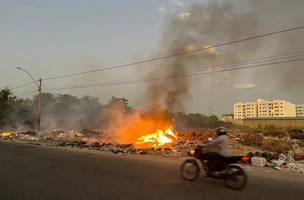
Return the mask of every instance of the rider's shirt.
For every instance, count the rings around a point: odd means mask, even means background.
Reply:
[[[219,147],[220,148],[219,153],[220,154],[223,156],[227,157],[231,155],[230,148],[229,139],[227,135],[222,135],[215,138],[215,139],[209,142],[207,142],[211,145],[215,145]]]

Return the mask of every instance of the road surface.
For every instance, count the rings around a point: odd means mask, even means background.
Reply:
[[[303,199],[304,195],[304,175],[295,173],[261,169],[251,169],[249,173],[249,185],[243,192],[227,189],[222,181],[201,177],[196,182],[187,182],[181,179],[179,172],[179,168],[181,160],[175,159],[156,157],[145,155],[116,155],[109,153],[102,153],[88,152],[81,150],[66,150],[57,148],[0,142],[0,200],[70,200],[78,200],[129,199],[133,200],[166,199],[172,199],[176,200],[183,199],[187,200],[194,199],[217,199],[221,200],[228,199],[247,199],[260,200],[264,199],[271,200]]]

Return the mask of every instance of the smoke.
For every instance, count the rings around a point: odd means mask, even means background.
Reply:
[[[95,111],[101,106],[97,104],[91,107],[86,106],[91,103],[83,104],[72,98],[65,99],[70,103],[66,105],[56,103],[56,108],[51,104],[46,103],[43,107],[45,113],[44,118],[46,123],[43,127],[55,127],[78,128],[93,127],[104,128],[106,133],[111,136],[111,140],[119,142],[133,140],[133,138],[124,139],[125,135],[133,134],[138,135],[140,131],[153,132],[152,127],[166,127],[171,123],[166,113],[184,111],[185,107],[185,101],[189,98],[191,85],[198,83],[191,79],[183,77],[191,70],[201,70],[203,66],[220,65],[224,63],[237,62],[252,58],[268,56],[302,50],[304,46],[303,31],[286,33],[256,40],[249,41],[218,48],[213,48],[203,51],[175,57],[162,61],[156,62],[150,75],[160,74],[159,78],[166,77],[162,74],[170,74],[171,78],[151,83],[145,97],[147,108],[144,112],[126,110],[126,104],[121,102],[124,106],[119,105],[107,107],[98,115]],[[155,54],[160,55],[169,55],[204,47],[224,42],[238,40],[242,38],[300,25],[303,25],[304,17],[304,0],[270,0],[264,1],[242,0],[213,0],[206,3],[187,5],[180,3],[181,10],[172,14],[167,14],[163,26],[163,32],[159,42],[161,50]],[[250,89],[254,92],[258,87],[269,88],[273,87],[290,91],[297,91],[303,89],[304,81],[303,77],[304,67],[298,67],[304,62],[282,64],[260,70],[256,70],[249,73],[242,71],[236,72],[232,75],[226,74],[229,81],[223,82],[231,85],[231,91],[238,89]],[[224,89],[218,88],[217,93],[226,92]],[[144,130],[136,127],[151,127]],[[221,79],[214,82],[222,83]],[[242,80],[250,80],[250,83]],[[42,102],[48,102],[45,98]],[[62,109],[68,106],[68,110]],[[162,13],[165,8],[161,7]]]
[[[148,107],[146,111],[148,118],[143,116],[143,113],[138,111],[127,113],[118,106],[110,110],[110,124],[106,131],[116,142],[130,142],[141,134],[152,132],[157,128],[167,128],[171,124],[168,113],[184,111],[185,107],[185,102],[190,96],[189,91],[192,85],[197,83],[188,78],[183,77],[190,71],[197,70],[202,70],[202,66],[210,66],[203,70],[210,70],[211,65],[217,65],[234,62],[234,63],[260,56],[275,55],[278,49],[280,53],[294,49],[288,47],[290,43],[300,48],[302,44],[297,44],[299,38],[281,37],[275,36],[275,39],[255,40],[219,48],[210,48],[204,51],[173,57],[156,63],[152,71],[150,71],[150,76],[155,77],[155,74],[159,74],[159,78],[164,78],[164,80],[151,83],[147,91],[146,99]],[[295,21],[292,23],[286,23],[291,19],[280,18],[278,21],[276,16],[281,16],[285,8],[303,7],[301,1],[292,1],[292,6],[289,2],[282,0],[277,1],[273,0],[260,2],[252,1],[210,1],[205,4],[194,4],[184,8],[179,12],[167,16],[164,26],[164,30],[160,41],[161,51],[156,55],[170,55],[186,51],[205,47],[224,42],[238,40],[242,38],[285,28],[297,25]],[[238,80],[238,78],[228,77],[232,89],[254,89],[258,86],[254,83],[250,83]],[[289,73],[283,73],[279,71],[271,72],[270,73],[278,76],[277,82],[283,79],[293,82]],[[248,76],[255,77],[258,83],[262,77],[269,80],[269,73],[265,76],[258,73],[253,73]],[[249,75],[241,71],[236,73],[235,77],[245,77]],[[296,9],[295,16],[303,16],[300,9]],[[215,83],[220,82],[224,82],[216,79]],[[161,117],[153,115],[159,113]],[[273,10],[271,6],[275,6]],[[292,84],[289,83],[284,86]]]
[[[300,0],[292,0],[288,1],[280,0],[269,0],[263,2],[261,5],[252,1],[247,2],[251,8],[251,12],[254,13],[259,23],[260,31],[272,29],[277,30],[296,26],[303,25],[304,17],[303,9],[304,5],[304,1]],[[304,72],[304,68],[302,66],[304,62],[300,61],[301,62],[295,62],[274,66],[264,70],[256,72],[253,78],[259,81],[266,82],[265,80],[269,80],[269,74],[271,74],[271,81],[273,85],[277,85],[275,89],[282,90],[295,92],[303,89],[304,80],[302,75]],[[263,41],[258,50],[265,53],[263,54],[274,54],[277,52],[290,52],[303,51],[304,49],[303,30],[296,31],[274,36]]]
[[[304,1],[300,0],[293,0],[289,1],[281,0],[254,1],[250,0],[245,0],[223,1],[219,0],[201,4],[193,4],[176,13],[172,14],[168,16],[164,25],[164,31],[160,43],[163,50],[160,54],[164,55],[176,54],[176,53],[229,41],[232,41],[277,30],[289,28],[295,26],[303,25],[304,17],[303,9],[304,5]],[[304,45],[304,40],[302,39],[303,31],[299,31],[276,35],[262,39],[253,40],[223,47],[215,48],[199,52],[176,57],[162,62],[155,67],[151,74],[163,72],[172,72],[174,77],[172,79],[152,84],[148,90],[148,96],[151,101],[152,108],[160,108],[171,111],[183,111],[185,102],[189,95],[189,89],[194,82],[190,79],[182,78],[190,69],[201,69],[196,66],[208,66],[239,62],[249,59],[298,51],[303,49]],[[304,68],[296,67],[304,62],[298,62],[281,65],[271,66],[262,70],[257,70],[250,73],[243,71],[234,72],[230,88],[235,89],[234,85],[243,80],[241,79],[253,80],[253,83],[243,82],[245,84],[257,85],[261,87],[266,87],[262,84],[270,84],[276,87],[291,89],[295,90],[302,87],[304,80],[302,76]],[[219,79],[214,82],[222,82]]]
[[[134,141],[139,135],[152,133],[158,129],[167,129],[172,123],[168,113],[184,111],[184,104],[189,95],[189,90],[192,84],[191,80],[184,77],[189,70],[199,70],[202,65],[209,65],[219,59],[224,59],[228,60],[238,59],[246,54],[255,51],[258,47],[257,43],[249,48],[240,44],[237,51],[229,49],[223,52],[215,48],[210,48],[205,51],[174,57],[162,62],[158,62],[149,75],[153,76],[160,73],[159,78],[166,77],[162,74],[169,74],[169,79],[152,83],[148,89],[146,98],[148,106],[144,112],[134,111],[130,113],[126,112],[121,105],[109,108],[107,116],[109,117],[109,125],[105,131],[111,140],[120,143],[126,143]],[[252,33],[256,32],[257,24],[257,19],[252,17],[252,13],[240,10],[231,3],[211,3],[207,5],[193,5],[182,12],[168,16],[164,25],[165,29],[160,41],[163,51],[158,53],[161,55],[170,55],[198,48],[207,47],[220,41],[227,41],[237,39],[245,33]],[[242,29],[239,28],[240,24],[243,25]]]
[[[80,98],[71,95],[65,94],[61,94],[53,95],[49,93],[43,93],[42,98],[42,117],[41,130],[46,131],[54,129],[58,129],[69,130],[73,129],[76,130],[88,129],[99,128],[101,124],[99,124],[100,117],[102,114],[102,106],[99,102],[97,98],[89,96],[84,96]],[[35,97],[34,99],[34,105],[38,105]]]
[[[206,5],[200,5],[196,4],[192,5],[181,12],[168,16],[165,25],[165,29],[162,37],[160,41],[164,50],[162,53],[170,55],[185,51],[209,46],[220,41],[228,41],[238,39],[246,33],[255,33],[257,26],[257,19],[253,17],[253,13],[240,10],[233,4],[228,2],[224,3],[219,3],[211,2]],[[183,111],[184,107],[184,102],[188,95],[191,82],[188,78],[183,78],[189,70],[196,66],[211,65],[220,58],[227,60],[239,59],[243,54],[257,50],[257,44],[248,49],[241,46],[238,51],[229,50],[223,53],[218,49],[213,48],[196,53],[178,56],[163,62],[159,65],[151,73],[166,71],[172,73],[173,78],[165,81],[152,84],[148,90],[151,101],[152,108],[161,108],[170,111]]]

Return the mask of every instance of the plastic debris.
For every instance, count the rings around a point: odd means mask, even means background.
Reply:
[[[266,164],[266,159],[264,157],[260,157],[257,156],[253,157],[252,156],[251,161],[252,165],[258,167],[264,167]]]

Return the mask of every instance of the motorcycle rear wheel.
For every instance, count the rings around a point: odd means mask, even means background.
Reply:
[[[239,166],[235,165],[228,165],[226,169],[225,180],[226,186],[229,188],[237,190],[242,190],[246,187],[247,183],[247,175],[245,171]]]
[[[193,181],[199,176],[200,172],[200,168],[197,160],[193,159],[188,159],[184,161],[180,168],[181,174],[184,179],[188,181]]]

